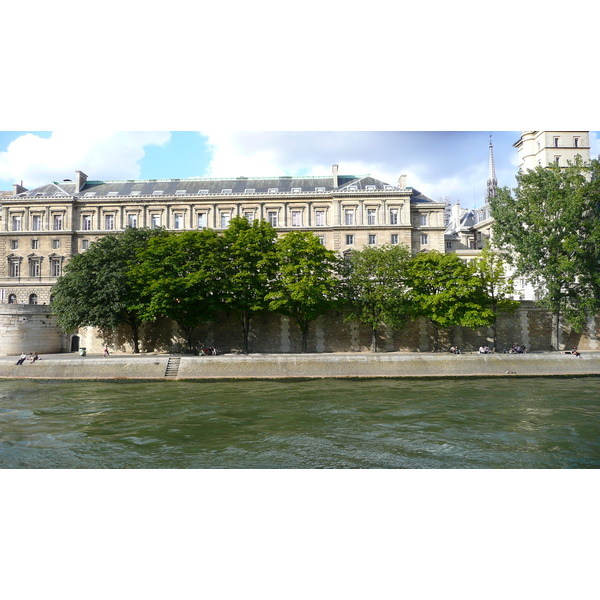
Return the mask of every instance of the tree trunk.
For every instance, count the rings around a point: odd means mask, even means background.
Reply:
[[[373,329],[372,332],[371,348],[371,352],[377,353],[378,349],[377,329]]]
[[[249,333],[250,329],[251,315],[250,311],[241,311],[241,318],[243,337],[243,346],[242,351],[245,355],[249,353]]]

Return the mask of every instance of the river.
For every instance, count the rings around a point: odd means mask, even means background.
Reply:
[[[258,469],[290,468],[469,469],[508,468],[516,469],[599,468],[600,464],[600,377],[574,378],[536,378],[319,380],[289,381],[152,382],[8,381],[0,382],[0,468],[23,469],[217,468]]]

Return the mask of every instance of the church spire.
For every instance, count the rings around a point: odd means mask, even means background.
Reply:
[[[491,198],[496,196],[497,185],[497,181],[495,171],[493,152],[492,137],[490,133],[489,154],[489,168],[487,184],[486,195],[486,203]]]

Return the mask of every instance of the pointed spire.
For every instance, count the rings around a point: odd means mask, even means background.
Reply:
[[[497,185],[497,181],[495,171],[493,152],[492,137],[490,133],[489,154],[489,167],[487,184],[486,195],[486,201],[489,201],[489,199],[496,196]]]

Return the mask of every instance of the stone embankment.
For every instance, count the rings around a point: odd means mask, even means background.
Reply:
[[[0,379],[132,379],[187,380],[319,378],[422,377],[539,376],[600,375],[600,352],[586,352],[580,357],[558,353],[535,353],[519,355],[503,354],[461,354],[393,353],[283,354],[225,355],[213,357],[184,356],[158,354],[144,355],[112,355],[107,358],[96,355],[81,356],[72,354],[44,355],[40,361],[15,365],[18,357],[0,357]]]

